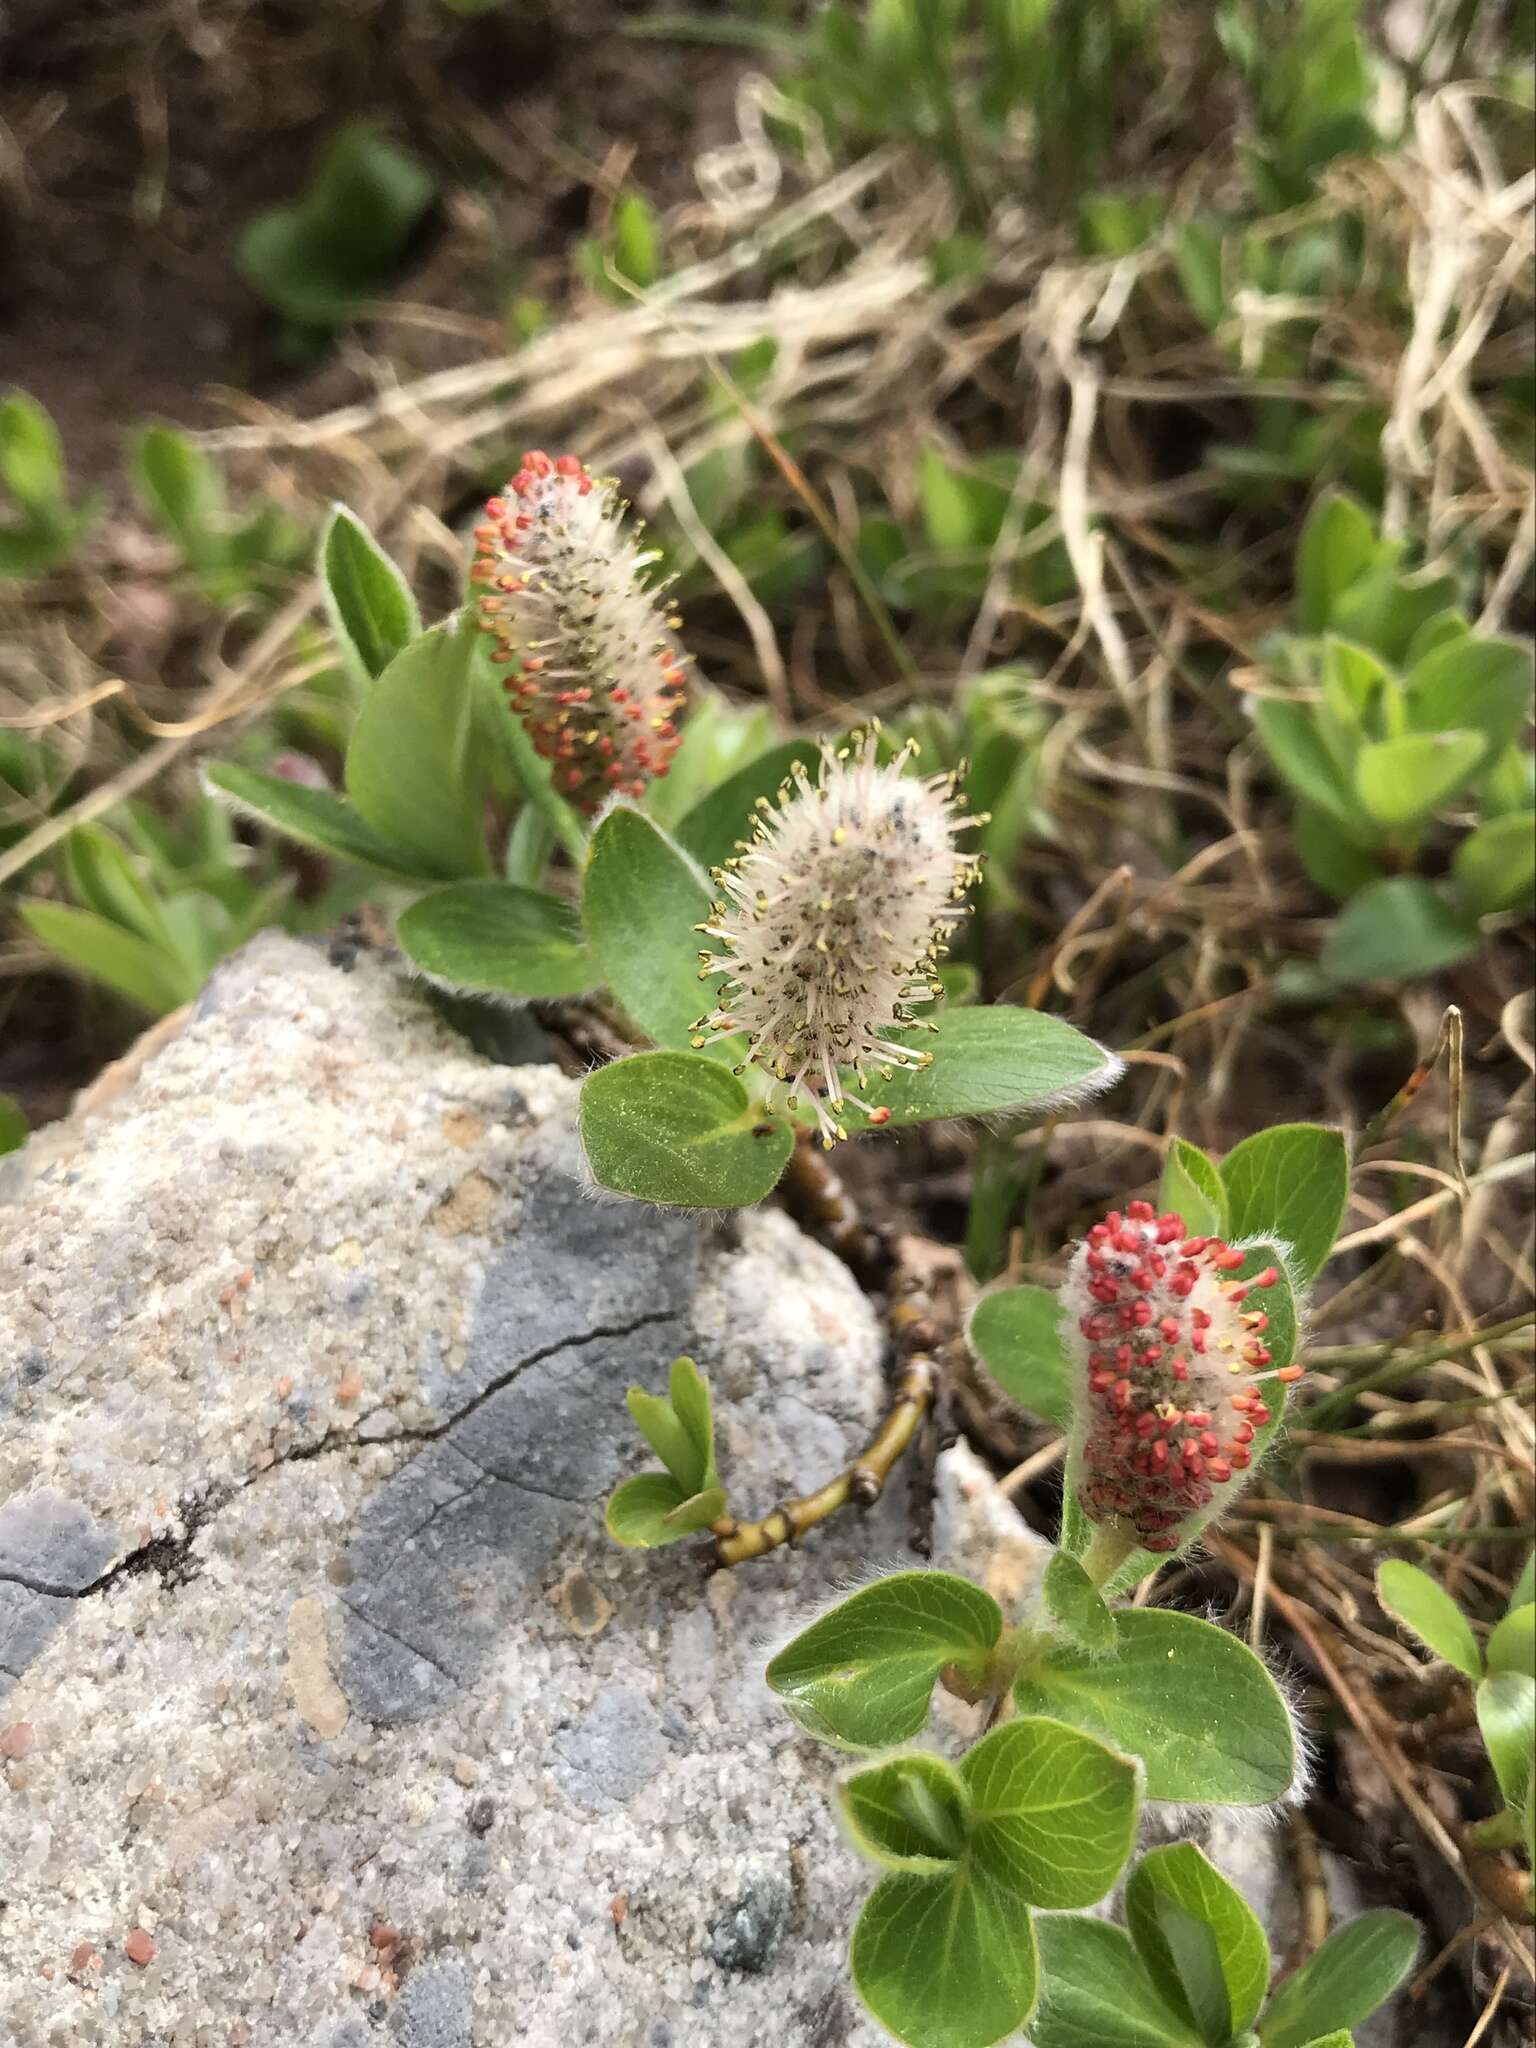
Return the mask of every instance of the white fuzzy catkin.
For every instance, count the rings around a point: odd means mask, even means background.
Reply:
[[[835,749],[824,745],[818,785],[801,768],[780,791],[777,810],[763,798],[752,843],[714,875],[722,894],[702,931],[725,947],[728,958],[701,953],[701,980],[723,973],[717,1008],[700,1022],[700,1029],[749,1035],[748,1062],[757,1062],[787,1088],[791,1107],[808,1094],[825,1144],[846,1136],[841,1069],[851,1071],[862,1090],[872,1068],[883,1073],[929,1064],[933,1055],[888,1034],[914,1022],[909,1008],[942,993],[933,976],[954,929],[965,915],[964,897],[978,864],[954,842],[975,820],[963,816],[954,775],[917,778],[904,772],[916,749],[909,743],[884,765],[877,760],[878,736],[872,730]],[[875,1124],[889,1115],[859,1102],[854,1104]]]

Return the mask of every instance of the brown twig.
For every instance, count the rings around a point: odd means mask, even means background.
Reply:
[[[765,1556],[777,1548],[798,1543],[804,1534],[850,1503],[867,1509],[880,1499],[893,1468],[909,1446],[935,1395],[939,1370],[933,1354],[938,1336],[924,1303],[912,1299],[896,1304],[890,1316],[893,1337],[907,1356],[891,1405],[877,1431],[853,1463],[812,1494],[782,1503],[759,1522],[742,1523],[727,1515],[711,1525],[716,1563],[730,1568]]]

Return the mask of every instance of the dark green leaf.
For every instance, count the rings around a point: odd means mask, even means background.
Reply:
[[[333,507],[321,538],[318,563],[326,610],[346,664],[355,681],[366,688],[422,631],[416,603],[401,573],[353,512],[339,503]]]
[[[1056,1716],[1143,1760],[1149,1798],[1245,1805],[1267,1803],[1284,1795],[1295,1773],[1294,1736],[1286,1704],[1264,1666],[1236,1637],[1192,1616],[1168,1610],[1134,1609],[1115,1612],[1117,1643],[1113,1652],[1095,1654],[1053,1643],[1030,1664],[1014,1689],[1021,1712]]]
[[[129,457],[135,481],[157,523],[178,545],[189,564],[198,568],[212,563],[222,554],[224,507],[223,481],[210,459],[181,432],[168,427],[150,427],[137,437]]]
[[[1320,2033],[1328,2039],[1327,2029],[1347,2029],[1370,2015],[1389,1997],[1411,1968],[1418,1950],[1419,1930],[1405,1914],[1383,1909],[1366,1912],[1332,1932],[1304,1966],[1283,1981],[1271,1999],[1258,2031],[1264,2048],[1310,2048]]]
[[[660,828],[633,807],[620,803],[601,820],[593,834],[583,890],[583,920],[602,976],[639,1029],[660,1046],[679,1048],[688,1045],[702,1013],[712,1006],[709,994],[698,978],[699,925],[708,917],[711,899],[705,880],[696,866]]]
[[[845,1819],[858,1846],[875,1861],[891,1869],[936,1871],[964,1856],[969,1830],[969,1805],[961,1779],[946,1761],[922,1752],[896,1756],[851,1775],[838,1790]]]
[[[1079,1909],[1104,1897],[1120,1873],[1133,1846],[1140,1807],[1140,1773],[1136,1762],[1077,1730],[1052,1719],[1020,1717],[992,1731],[966,1753],[958,1772],[969,1795],[969,1867],[1018,1899],[1047,1910]]]
[[[1347,828],[1354,821],[1355,809],[1352,793],[1342,783],[1338,769],[1324,741],[1316,718],[1310,706],[1269,696],[1259,701],[1254,711],[1254,722],[1273,765],[1302,798]]]
[[[452,989],[496,993],[524,999],[550,999],[571,996],[594,987],[601,978],[586,945],[580,920],[572,907],[543,892],[504,882],[485,880],[460,883],[422,896],[400,916],[397,935],[403,951],[419,970]]]
[[[1031,1915],[1015,1898],[962,1868],[938,1874],[894,1873],[880,1880],[863,1908],[851,1943],[850,1964],[857,1992],[877,2019],[910,2048],[989,2048],[1021,2029],[1034,2009],[1039,1991],[1038,1959]]]
[[[1347,899],[1381,878],[1381,869],[1355,837],[1325,811],[1302,802],[1297,808],[1293,826],[1297,850],[1307,874],[1315,885],[1340,901]]]
[[[1125,1892],[1126,1923],[1147,1970],[1170,2005],[1187,2016],[1213,2048],[1225,2048],[1232,2035],[1252,2027],[1269,1986],[1271,1958],[1263,1928],[1239,1892],[1210,1863],[1194,1843],[1179,1843],[1150,1852],[1134,1868]]]
[[[1260,1237],[1290,1247],[1289,1266],[1298,1288],[1305,1291],[1325,1264],[1343,1219],[1349,1192],[1349,1154],[1340,1131],[1314,1124],[1275,1125],[1242,1141],[1223,1160],[1220,1171],[1228,1202],[1228,1233],[1236,1242]]]
[[[1077,1105],[1113,1084],[1123,1071],[1121,1061],[1058,1017],[1006,1004],[943,1011],[933,1031],[906,1034],[915,1049],[933,1054],[931,1064],[918,1070],[894,1071],[890,1080],[873,1080],[867,1099],[890,1109],[889,1125],[900,1126],[945,1118],[1023,1113]]]
[[[1204,2048],[1199,2036],[1161,1997],[1123,1929],[1082,1915],[1050,1916],[1039,1923],[1042,1975],[1048,1994],[1030,2032],[1034,2048]]]
[[[1384,1609],[1412,1633],[1435,1655],[1475,1680],[1483,1676],[1483,1659],[1469,1623],[1450,1595],[1423,1570],[1403,1560],[1389,1560],[1380,1566],[1377,1577],[1378,1596]]]
[[[422,873],[411,866],[411,856],[380,838],[349,803],[335,795],[229,762],[208,762],[203,772],[207,786],[236,810],[304,844],[332,856],[366,865],[396,880],[420,885]]]
[[[995,1379],[1017,1403],[1064,1431],[1071,1426],[1073,1368],[1059,1329],[1060,1303],[1055,1292],[1035,1285],[999,1289],[981,1298],[973,1309],[969,1330],[971,1344]]]
[[[472,747],[476,725],[472,658],[477,634],[466,624],[433,627],[395,657],[368,690],[354,728],[344,767],[347,792],[367,825],[382,839],[405,850],[422,873],[447,881],[486,873],[488,865],[481,812],[483,768]]]
[[[1454,908],[1433,884],[1415,877],[1395,877],[1373,884],[1355,897],[1337,921],[1321,952],[1321,966],[1335,982],[1350,984],[1403,981],[1426,975],[1469,955],[1478,945],[1477,922]]]
[[[763,1114],[734,1075],[715,1062],[686,1053],[652,1052],[613,1062],[588,1076],[582,1087],[579,1115],[581,1138],[591,1171],[601,1186],[632,1198],[667,1205],[723,1208],[745,1206],[759,1200],[774,1187],[794,1147],[791,1128]]]
[[[1002,1612],[990,1596],[967,1581],[943,1572],[911,1571],[886,1576],[839,1603],[793,1640],[769,1665],[766,1679],[797,1721],[818,1736],[850,1749],[875,1749],[906,1741],[925,1725],[931,1692],[941,1670],[952,1663],[980,1676],[1002,1630]]]
[[[1521,642],[1479,635],[1438,645],[1416,662],[1406,679],[1410,724],[1422,734],[1473,727],[1484,737],[1483,759],[1489,759],[1522,736],[1532,700],[1533,662],[1530,646]]]
[[[1536,884],[1536,814],[1517,812],[1485,821],[1456,847],[1452,860],[1453,885],[1460,905],[1474,918],[1529,907]]]

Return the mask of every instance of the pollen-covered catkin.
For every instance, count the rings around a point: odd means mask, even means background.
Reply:
[[[645,576],[658,555],[639,546],[639,528],[626,527],[616,486],[593,478],[573,455],[552,458],[537,450],[527,453],[503,496],[491,499],[475,532],[477,554],[469,576],[478,593],[478,623],[493,638],[493,659],[507,667],[505,687],[538,752],[552,764],[555,787],[572,805],[591,815],[612,794],[641,795],[650,781],[664,775],[677,746],[686,659],[673,635],[680,622]]]
[[[781,791],[777,808],[762,800],[753,837],[740,856],[715,873],[721,896],[703,930],[727,955],[701,954],[701,980],[723,974],[716,1008],[700,1022],[700,1030],[748,1034],[747,1062],[756,1062],[788,1090],[791,1107],[808,1096],[825,1144],[846,1135],[842,1070],[867,1087],[871,1072],[924,1066],[933,1055],[889,1033],[913,1023],[911,1008],[942,993],[934,973],[958,922],[978,863],[955,842],[969,824],[952,774],[920,779],[905,772],[915,750],[909,743],[883,765],[878,758],[878,733],[870,731],[837,748],[824,745],[818,783],[800,769]],[[880,1110],[855,1102],[872,1124],[886,1121]]]
[[[1277,1284],[1279,1272],[1272,1266],[1249,1278],[1236,1278],[1246,1255],[1218,1238],[1190,1235],[1178,1213],[1158,1216],[1150,1204],[1138,1200],[1093,1226],[1073,1256],[1062,1298],[1064,1334],[1076,1361],[1074,1483],[1084,1514],[1095,1524],[1119,1524],[1145,1549],[1168,1552],[1180,1546],[1184,1524],[1216,1509],[1244,1484],[1257,1431],[1272,1419],[1264,1386],[1301,1377],[1300,1366],[1275,1367],[1265,1338],[1269,1318],[1254,1298]]]

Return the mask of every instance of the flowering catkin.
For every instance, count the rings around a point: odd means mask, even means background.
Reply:
[[[1245,1255],[1218,1238],[1191,1236],[1176,1212],[1158,1217],[1150,1204],[1138,1200],[1093,1226],[1074,1254],[1063,1294],[1063,1327],[1077,1364],[1075,1481],[1078,1500],[1090,1522],[1120,1524],[1147,1550],[1177,1549],[1183,1523],[1216,1507],[1243,1484],[1255,1434],[1271,1417],[1260,1387],[1266,1380],[1289,1381],[1302,1376],[1298,1365],[1272,1369],[1265,1312],[1247,1305],[1251,1291],[1272,1288],[1280,1276],[1274,1266],[1245,1281],[1233,1278]]]
[[[480,588],[479,622],[494,639],[493,658],[509,666],[504,685],[538,752],[552,763],[556,789],[579,809],[593,814],[612,793],[640,796],[651,780],[664,775],[678,743],[676,720],[683,700],[685,659],[673,635],[679,623],[659,591],[647,588],[646,571],[657,559],[622,522],[623,506],[613,482],[598,482],[571,454],[552,459],[537,449],[526,454],[502,496],[490,500],[475,531],[477,550],[470,581]]]
[[[791,1109],[808,1094],[825,1144],[846,1136],[840,1068],[850,1070],[864,1089],[872,1067],[882,1072],[927,1065],[933,1055],[889,1037],[891,1030],[913,1024],[910,1007],[943,992],[933,977],[953,929],[965,915],[963,899],[977,865],[954,841],[968,827],[953,774],[921,779],[903,773],[916,748],[909,743],[883,766],[877,761],[877,735],[872,731],[839,748],[823,745],[819,784],[813,785],[802,767],[780,791],[777,810],[762,798],[751,844],[713,876],[722,894],[701,930],[725,947],[729,959],[701,953],[701,980],[724,974],[715,1009],[698,1028],[749,1035],[748,1062],[758,1062],[788,1090]],[[890,1113],[860,1105],[872,1124]]]

